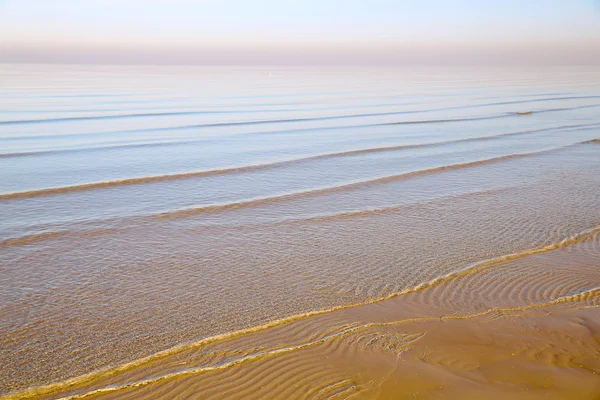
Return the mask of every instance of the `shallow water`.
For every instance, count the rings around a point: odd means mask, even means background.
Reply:
[[[242,68],[39,66],[1,66],[0,115],[0,269],[2,394],[59,381],[137,360],[179,345],[305,313],[376,300],[473,267],[486,260],[554,246],[600,227],[600,143],[591,141],[600,137],[600,73],[592,69],[568,68],[540,70],[492,69],[455,70]],[[488,274],[473,286],[511,288],[494,296],[528,303],[565,296],[565,291],[531,281],[526,268],[521,270],[529,289],[516,289],[507,276]],[[437,304],[455,301],[457,288],[435,294]],[[582,291],[585,276],[572,287]]]
[[[600,389],[600,318],[600,271],[597,266],[600,255],[600,230],[596,229],[555,245],[489,260],[470,269],[418,287],[381,301],[294,317],[234,334],[223,335],[166,351],[122,366],[22,394],[23,398],[69,398],[168,399],[172,398],[227,399],[261,398],[278,399],[377,399],[411,398],[478,399],[484,396],[496,399],[595,399]]]

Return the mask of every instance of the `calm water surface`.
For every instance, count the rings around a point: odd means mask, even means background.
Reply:
[[[135,360],[181,344],[303,313],[381,298],[468,267],[484,260],[556,243],[600,226],[600,143],[591,141],[600,137],[600,72],[591,68],[523,69],[365,69],[36,66],[0,66],[0,331],[3,340],[0,352],[0,394],[61,380]]]

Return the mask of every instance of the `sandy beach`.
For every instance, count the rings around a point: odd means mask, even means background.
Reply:
[[[451,69],[253,68],[89,66],[53,67],[0,67],[9,84],[1,88],[0,151],[0,399],[498,399],[598,399],[600,392],[600,208],[599,77],[597,69]]]
[[[268,398],[272,399],[341,398],[364,398],[475,399],[479,398],[556,399],[596,399],[600,389],[600,286],[600,230],[594,230],[557,245],[487,261],[465,271],[384,300],[291,319],[262,327],[203,341],[125,366],[6,398],[36,398],[163,399],[182,398],[219,399]]]

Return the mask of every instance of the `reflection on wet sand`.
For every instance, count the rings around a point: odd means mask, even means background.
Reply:
[[[482,397],[532,399],[560,398],[595,399],[600,390],[600,240],[600,230],[596,229],[557,245],[491,260],[462,273],[438,280],[382,301],[289,319],[265,326],[203,341],[114,369],[19,394],[15,398],[165,398],[196,398],[200,399],[245,398],[436,398],[465,399]]]

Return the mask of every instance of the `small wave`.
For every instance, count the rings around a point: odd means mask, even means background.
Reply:
[[[523,104],[543,102],[547,102],[559,100],[575,100],[592,99],[596,99],[600,98],[600,96],[594,95],[588,96],[572,96],[554,97],[542,98],[538,99],[520,100],[508,101],[488,103],[483,106],[492,105],[502,105]],[[478,106],[480,105],[475,105]]]
[[[302,217],[292,217],[279,220],[274,224],[284,224],[300,222],[318,222],[332,220],[360,217],[377,214],[384,214],[398,211],[418,204],[421,205],[434,204],[441,201],[465,198],[481,195],[496,194],[522,186],[510,186],[496,189],[478,190],[470,191],[459,194],[452,194],[425,200],[421,200],[414,202],[409,202],[404,204],[380,207],[346,211],[333,213],[313,215]]]
[[[0,121],[0,125],[34,124],[47,123],[94,120],[117,119],[146,117],[179,116],[185,115],[204,114],[203,112],[185,112],[152,113],[126,114],[99,116],[65,117],[61,118],[52,118],[28,120],[18,120]],[[234,126],[239,125],[268,124],[312,121],[353,118],[378,116],[399,115],[407,112],[386,112],[384,113],[369,113],[346,115],[336,116],[314,117],[268,120],[244,121],[214,123],[195,125],[193,126],[202,127]]]
[[[218,169],[204,170],[162,175],[131,178],[116,180],[96,182],[78,185],[65,186],[18,192],[0,194],[0,200],[28,198],[82,191],[125,185],[131,185],[212,176],[263,170],[323,159],[373,153],[396,151],[406,149],[424,148],[459,143],[490,140],[501,137],[522,135],[558,129],[572,128],[590,125],[572,125],[564,127],[506,133],[496,135],[429,143],[403,145],[351,150],[339,152],[319,154],[311,156],[295,158],[268,163],[239,166]],[[440,168],[434,168],[434,172]],[[454,166],[447,166],[446,169]]]
[[[150,112],[144,113],[118,114],[93,116],[79,116],[67,117],[47,118],[23,120],[12,120],[0,121],[0,125],[33,124],[63,122],[113,119],[136,118],[174,116],[197,115],[230,113],[230,111],[224,110],[195,110],[193,111]],[[472,105],[447,107],[422,110],[414,110],[393,112],[358,114],[354,115],[336,116],[316,118],[304,118],[275,121],[271,122],[283,122],[306,121],[325,119],[333,119],[358,117],[379,116],[405,114],[455,110],[462,109],[477,108],[501,105],[523,104],[561,100],[595,99],[600,98],[600,96],[574,96],[570,97],[564,97],[537,99],[497,102]],[[254,110],[242,110],[234,112],[241,113],[254,112]],[[267,123],[272,121],[260,121],[254,122],[250,121],[245,123]],[[268,112],[279,111],[283,110],[274,110]],[[566,107],[564,110],[570,109]]]
[[[556,108],[549,109],[545,109],[533,111],[526,111],[525,114],[527,115],[534,114],[547,113],[564,111],[568,111],[582,109],[595,108],[600,107],[600,104],[594,104],[590,105],[586,105],[570,107]],[[523,115],[523,112],[520,114]]]
[[[517,186],[504,188],[485,190],[476,190],[463,193],[444,196],[437,198],[399,205],[395,205],[386,207],[372,208],[328,214],[313,215],[302,217],[293,217],[282,219],[271,223],[278,224],[286,224],[300,222],[316,222],[339,219],[359,217],[376,214],[382,214],[397,211],[416,204],[430,204],[445,200],[469,197],[476,195],[495,194],[507,190],[513,189]],[[25,245],[50,239],[72,235],[96,235],[106,233],[116,233],[122,228],[123,218],[109,218],[101,221],[104,223],[115,222],[120,228],[100,227],[87,229],[69,230],[57,230],[12,237],[0,240],[0,248],[4,247]],[[237,227],[244,226],[248,227],[256,224],[236,224]],[[144,216],[137,216],[132,218],[155,217],[151,214]],[[265,223],[258,223],[259,226]]]
[[[190,125],[184,126],[184,128],[195,128],[222,127],[269,124],[322,121],[355,118],[359,118],[398,115],[412,113],[417,113],[414,111],[410,112],[404,111],[398,111],[394,112],[368,113],[335,116],[313,117],[266,120],[238,121],[213,123]],[[163,113],[132,114],[113,116],[98,116],[80,117],[56,118],[33,120],[24,120],[0,121],[0,125],[28,124],[54,122],[62,122],[78,120],[96,120],[122,118],[130,118],[144,116],[186,115],[186,111],[176,113]],[[486,119],[504,117],[511,115],[511,113],[498,114],[485,117],[461,118],[442,120],[426,120],[398,122],[407,124],[430,123],[477,120],[482,118]]]
[[[67,186],[12,193],[0,194],[0,199],[15,199],[36,197],[49,195],[83,191],[116,186],[158,182],[165,181],[215,175],[226,174],[237,172],[244,172],[272,167],[289,162],[283,161],[278,163],[262,164],[201,171],[153,176],[108,181],[96,182],[79,185]]]
[[[172,131],[218,127],[270,124],[296,122],[306,122],[324,120],[331,120],[377,116],[385,116],[421,113],[433,111],[441,111],[448,110],[448,108],[439,109],[380,113],[361,114],[337,116],[306,118],[271,120],[243,121],[205,124],[195,124],[171,126],[159,128],[150,128],[103,132],[62,134],[56,135],[12,136],[0,137],[0,140],[32,140],[54,138],[65,138],[83,136],[100,136],[117,133],[163,132]],[[321,129],[338,129],[360,127],[367,127],[397,125],[408,125],[434,123],[438,123],[463,122],[490,119],[497,119],[518,116],[518,112],[509,112],[505,113],[484,116],[431,120],[420,120],[362,124],[346,126],[328,127],[318,128]],[[535,113],[541,113],[574,110],[582,108],[599,107],[600,103],[595,105],[575,106],[575,107],[540,110],[535,111]],[[309,129],[295,129],[276,132],[271,131],[267,134],[286,132],[292,132],[308,130],[314,130],[314,127]],[[264,132],[247,132],[242,134],[261,134]]]
[[[71,232],[64,230],[59,230],[57,231],[52,231],[40,233],[24,235],[25,236],[16,237],[5,239],[0,241],[0,247],[20,245],[31,243],[52,238],[64,235]]]
[[[13,158],[35,156],[40,156],[56,154],[85,153],[118,149],[153,147],[165,147],[171,145],[179,145],[193,143],[197,141],[189,140],[191,141],[165,141],[153,142],[118,144],[114,145],[90,147],[74,148],[30,151],[26,151],[9,153],[0,153],[0,158]]]
[[[142,387],[169,379],[174,379],[192,375],[204,374],[232,368],[249,362],[269,357],[274,357],[321,344],[346,335],[376,327],[382,327],[419,322],[472,319],[483,317],[496,318],[518,312],[550,307],[567,303],[576,303],[600,295],[600,287],[596,287],[573,294],[559,297],[549,301],[514,307],[495,307],[477,313],[446,315],[441,318],[428,316],[408,318],[385,322],[372,322],[346,327],[314,340],[293,345],[255,352],[232,360],[208,366],[182,369],[169,373],[118,385],[111,385],[64,397],[59,400],[72,400],[85,398],[96,395],[118,392],[123,390]],[[4,400],[24,399],[57,394],[64,390],[90,381],[112,376],[154,360],[205,345],[212,342],[203,341],[193,345],[163,354],[151,356],[145,359],[110,370],[91,374],[9,395],[2,398]],[[351,308],[374,303],[370,302],[303,315],[286,321],[281,320],[278,326],[306,318],[312,315],[328,313],[345,308]],[[222,340],[267,329],[277,325],[271,325],[249,330],[236,332],[222,337]],[[411,335],[407,335],[400,345],[408,345],[422,338],[426,333],[420,333]]]
[[[338,310],[354,308],[359,306],[377,303],[381,301],[424,290],[461,277],[473,274],[485,268],[489,268],[504,262],[523,258],[531,255],[548,252],[582,242],[600,233],[600,227],[594,227],[558,242],[543,247],[525,250],[520,252],[501,256],[471,264],[462,269],[416,286],[388,296],[359,303],[308,312],[272,321],[262,325],[206,338],[193,343],[177,346],[116,367],[110,367],[64,381],[29,389],[2,397],[3,400],[11,400],[31,398],[56,394],[70,388],[103,378],[107,378],[168,356],[195,349],[217,342],[269,329],[313,316],[331,313]],[[161,380],[192,374],[204,373],[228,368],[251,360],[284,353],[310,346],[353,332],[374,326],[383,326],[416,321],[439,320],[439,317],[418,317],[387,322],[371,323],[348,326],[307,343],[254,353],[235,360],[212,366],[180,370],[176,372],[119,386],[110,386],[63,398],[68,399],[84,398],[96,394],[106,393],[146,385]],[[596,287],[576,293],[560,297],[546,302],[529,304],[515,307],[496,307],[474,314],[444,316],[445,319],[463,319],[539,308],[571,302],[577,302],[600,294],[600,288]]]
[[[198,143],[206,141],[206,139],[192,139],[190,140],[180,140],[119,144],[105,146],[74,148],[16,152],[12,153],[0,153],[0,158],[9,158],[71,153],[82,153],[120,149],[152,147],[158,147],[177,146]],[[494,139],[500,137],[552,131],[556,130],[560,130],[597,127],[600,123],[569,125],[506,133],[470,138],[458,139],[447,141],[429,143],[393,146],[389,146],[390,149],[410,148],[414,148],[459,142],[463,142]],[[367,125],[354,125],[348,128],[373,126],[371,123]],[[370,149],[364,149],[364,152],[370,152]],[[351,153],[355,150],[350,150],[345,153]],[[361,149],[357,149],[356,152],[361,152]],[[375,151],[380,148],[374,148]],[[381,147],[384,149],[389,147]]]
[[[227,203],[210,204],[202,206],[171,211],[157,215],[160,217],[179,217],[207,212],[256,206],[261,204],[305,197],[323,194],[335,193],[360,187],[391,182],[404,179],[441,172],[472,167],[532,156],[562,149],[582,143],[577,144],[562,146],[534,152],[512,154],[503,156],[480,160],[437,167],[414,171],[398,174],[360,180],[333,186],[329,186],[303,191],[299,191],[270,196],[258,197],[246,200]]]
[[[160,112],[146,113],[124,114],[103,115],[97,116],[82,116],[64,117],[23,120],[14,120],[0,121],[0,125],[36,124],[45,123],[67,122],[74,121],[102,120],[109,119],[139,118],[144,117],[180,116],[189,115],[197,115],[221,113],[225,113],[227,112],[209,111],[178,111],[176,112]]]
[[[509,112],[501,114],[475,117],[455,118],[435,120],[411,121],[404,121],[387,123],[377,124],[378,125],[410,125],[428,123],[446,123],[451,122],[472,121],[504,118],[514,116],[519,116],[526,115],[547,113],[565,111],[569,111],[579,109],[595,108],[600,107],[600,104],[596,104],[592,105],[588,105],[569,107],[538,110],[534,111],[518,112]]]
[[[55,238],[77,235],[80,239],[83,236],[87,236],[112,233],[115,234],[120,231],[120,228],[108,227],[95,227],[97,228],[92,228],[73,230],[62,229],[37,233],[27,234],[20,236],[7,238],[0,240],[0,247],[18,246],[30,244],[37,242]]]
[[[160,132],[206,128],[210,128],[277,124],[286,123],[323,121],[353,118],[387,116],[402,114],[407,112],[390,112],[388,113],[377,113],[336,116],[286,119],[246,121],[241,121],[201,124],[195,124],[143,129],[126,130],[121,132],[127,133],[146,132]],[[354,125],[350,127],[359,127],[382,126],[400,124],[408,124],[406,125],[432,123],[455,122],[488,119],[506,118],[515,115],[512,113],[498,114],[480,117],[459,118],[443,120],[421,120],[379,123],[373,123]],[[0,137],[0,139],[7,140],[30,140],[54,138],[60,138],[97,135],[103,135],[114,132],[103,132],[99,133],[80,133],[56,135],[16,136],[10,136]],[[346,128],[344,127],[334,127],[337,128]]]

